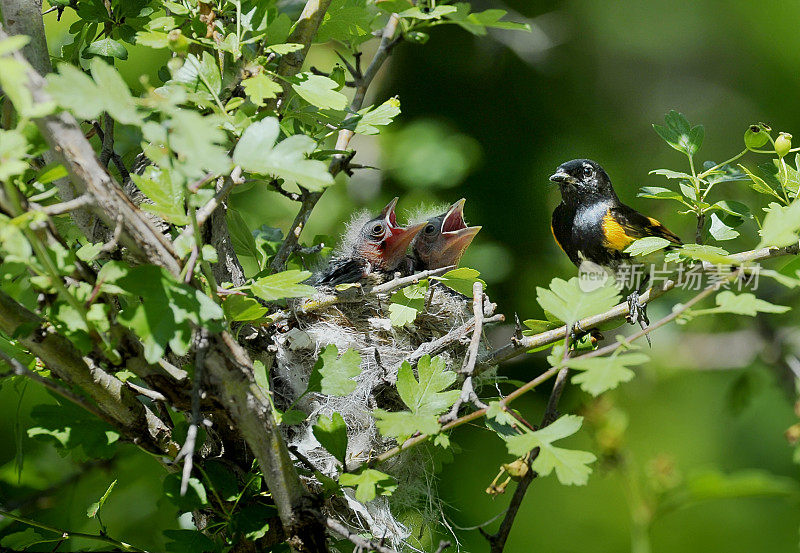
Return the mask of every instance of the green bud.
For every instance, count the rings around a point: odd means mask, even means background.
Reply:
[[[340,91],[344,86],[346,81],[346,77],[344,67],[337,63],[332,70],[330,74],[330,78],[337,83],[337,87],[335,90]]]
[[[756,149],[762,147],[767,143],[769,135],[760,124],[754,124],[747,129],[744,135],[744,140],[745,144],[748,149]]]
[[[404,38],[408,41],[417,44],[421,45],[426,43],[430,36],[426,33],[418,31],[411,31],[404,34]]]
[[[791,143],[792,135],[787,133],[781,132],[775,141],[775,150],[778,156],[782,158],[788,154],[791,148]]]
[[[177,53],[187,53],[189,46],[189,40],[182,33],[180,29],[174,29],[167,34],[168,42],[168,47],[173,51]]]

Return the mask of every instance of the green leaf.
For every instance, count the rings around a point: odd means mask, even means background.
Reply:
[[[589,292],[585,292],[581,289],[578,277],[574,277],[567,281],[557,278],[551,280],[550,289],[537,287],[537,300],[543,309],[565,323],[573,323],[588,316],[606,311],[618,303],[620,299],[616,288],[609,283],[604,286],[595,289]]]
[[[234,249],[238,255],[253,257],[256,261],[260,263],[262,255],[257,246],[253,234],[237,210],[228,209],[226,217],[230,235]]]
[[[4,56],[10,53],[20,50],[30,42],[30,37],[26,35],[12,35],[0,41],[0,56]]]
[[[533,335],[560,327],[561,325],[552,321],[531,319],[523,320],[523,325],[528,328],[522,332],[525,333],[530,333],[526,335]]]
[[[302,44],[294,43],[283,43],[281,44],[274,44],[267,46],[267,50],[276,54],[283,55],[300,50],[302,50],[304,46]]]
[[[501,20],[507,14],[506,10],[496,9],[488,9],[481,12],[469,13],[470,8],[469,4],[463,3],[456,3],[457,12],[446,14],[446,18],[453,21],[461,27],[473,34],[480,36],[487,35],[486,27],[513,30],[525,30],[530,31],[530,26],[525,23],[520,23]]]
[[[758,176],[753,173],[741,164],[739,166],[747,175],[751,181],[750,185],[752,189],[756,190],[758,192],[774,196],[778,196],[774,189],[767,184],[765,180]]]
[[[47,75],[46,91],[52,96],[60,106],[73,112],[78,119],[95,119],[104,111],[104,101],[98,100],[103,98],[104,94],[88,76],[78,68],[68,64],[60,64],[58,68],[60,73]]]
[[[565,415],[546,427],[533,432],[525,429],[523,434],[505,437],[508,452],[518,457],[522,457],[535,448],[539,448],[539,453],[530,467],[541,476],[548,476],[554,469],[560,482],[565,485],[586,485],[591,469],[588,465],[597,459],[592,453],[584,451],[563,449],[553,445],[554,441],[564,438],[573,434],[582,426],[583,418],[575,415]]]
[[[194,477],[189,477],[186,494],[181,496],[180,491],[182,476],[180,473],[171,473],[166,476],[164,480],[163,487],[164,494],[172,503],[176,505],[181,512],[188,512],[202,507],[208,504],[207,493],[205,487],[201,481]]]
[[[217,550],[216,544],[211,539],[201,532],[196,530],[182,529],[177,530],[164,530],[163,535],[170,540],[166,542],[165,548],[168,553],[209,553]]]
[[[8,180],[12,177],[21,174],[28,169],[27,157],[27,153],[30,147],[26,138],[18,132],[13,130],[6,131],[0,129],[0,180]]]
[[[729,252],[722,248],[715,246],[695,244],[685,244],[675,252],[682,257],[703,261],[715,264],[730,264],[732,259],[728,257]]]
[[[136,333],[142,341],[144,348],[144,355],[147,362],[155,363],[163,356],[168,345],[176,355],[186,355],[191,345],[192,325],[200,325],[215,330],[220,326],[215,322],[223,318],[222,309],[209,297],[200,291],[182,283],[176,282],[170,274],[162,268],[150,265],[141,265],[130,270],[108,283],[116,285],[129,294],[140,298],[129,303],[118,316],[119,322]]]
[[[136,33],[135,38],[136,44],[147,47],[157,49],[167,48],[170,44],[169,36],[167,33],[153,30],[149,31],[140,31]]]
[[[449,288],[457,292],[470,298],[473,296],[473,286],[475,282],[481,282],[485,291],[486,286],[485,282],[479,278],[480,274],[477,270],[465,267],[461,267],[447,272],[440,276],[431,277],[431,280],[435,280],[440,282]]]
[[[623,251],[633,256],[644,256],[663,249],[672,243],[664,238],[652,236],[639,239],[634,242]]]
[[[49,538],[45,538],[40,535],[32,528],[27,528],[26,530],[7,534],[0,539],[0,545],[10,551],[22,551],[34,545],[43,543],[58,542],[64,539],[59,535]]]
[[[353,378],[359,375],[361,371],[361,356],[355,349],[347,349],[340,358],[338,350],[334,343],[325,347],[313,367],[306,392],[318,392],[326,395],[345,396],[351,393],[357,385]]]
[[[141,192],[145,194],[153,203],[144,202],[140,205],[141,209],[157,214],[162,218],[176,225],[182,226],[190,223],[185,206],[185,189],[183,181],[180,176],[154,165],[150,165],[144,170],[143,175],[131,174],[131,178]]]
[[[98,40],[89,45],[84,51],[84,57],[90,57],[86,54],[93,56],[111,57],[123,60],[128,59],[128,53],[126,48],[118,41],[110,38],[103,38],[105,39]]]
[[[198,112],[185,109],[173,109],[171,113],[171,118],[164,125],[169,132],[169,146],[178,156],[162,163],[163,166],[176,169],[186,177],[193,180],[205,177],[206,173],[222,174],[230,171],[232,163],[227,153],[228,146],[223,146],[228,140],[226,135],[219,127],[223,121],[216,115],[201,116]],[[165,141],[158,136],[153,142]],[[165,128],[155,125],[163,133]]]
[[[341,414],[334,412],[331,418],[321,415],[313,428],[313,433],[315,437],[323,447],[344,465],[345,461],[348,440],[347,435],[347,427]]]
[[[117,482],[116,478],[109,486],[101,498],[96,502],[91,504],[87,510],[87,517],[91,518],[95,517],[103,506],[111,492],[115,486]]]
[[[317,107],[325,109],[343,110],[347,105],[348,101],[346,96],[336,90],[338,87],[337,83],[330,78],[309,73],[303,73],[297,76],[303,80],[298,84],[293,84],[292,87],[304,100]]]
[[[42,184],[47,184],[59,179],[67,177],[68,173],[65,167],[59,163],[52,163],[39,170],[35,179]],[[2,143],[1,139],[0,143]]]
[[[397,481],[392,477],[374,469],[366,468],[357,473],[343,473],[339,478],[340,485],[346,487],[352,487],[356,488],[355,496],[358,501],[365,503],[373,500],[377,495],[386,496],[391,495],[397,488]]]
[[[277,516],[277,510],[272,506],[256,503],[258,504],[249,505],[237,511],[234,516],[233,523],[237,531],[243,535],[247,540],[256,540],[265,536],[269,529],[269,521],[274,520]]]
[[[664,176],[669,179],[691,179],[693,176],[683,172],[678,172],[666,169],[657,169],[649,172],[649,174],[655,174]]]
[[[226,317],[229,321],[254,321],[260,319],[266,315],[268,308],[264,306],[256,300],[249,297],[236,294],[231,294],[223,303],[223,307]]]
[[[657,125],[653,125],[654,130],[673,148],[690,156],[693,156],[701,146],[704,138],[704,128],[700,125],[692,127],[683,115],[676,111],[672,110],[665,117],[666,126]]]
[[[669,199],[679,201],[683,203],[683,196],[679,193],[667,188],[659,187],[642,187],[637,195],[637,197],[656,199]]]
[[[391,98],[379,106],[374,108],[366,108],[360,111],[361,117],[356,125],[355,132],[360,134],[369,135],[377,134],[381,131],[377,127],[389,125],[400,112],[400,101],[396,98]]]
[[[135,103],[128,87],[116,69],[98,57],[90,62],[91,72],[95,82],[101,93],[94,101],[101,100],[104,110],[120,123],[136,125],[141,124],[142,119],[137,112]]]
[[[261,73],[253,77],[247,79],[242,82],[245,92],[252,102],[259,106],[265,105],[265,100],[273,98],[283,91],[281,85],[277,83],[264,73]]]
[[[107,459],[112,457],[117,450],[120,435],[107,424],[72,403],[62,402],[56,404],[37,404],[30,413],[34,423],[27,431],[28,437],[46,441],[53,441],[60,447],[72,453],[76,460],[87,459]]]
[[[316,150],[316,142],[310,137],[303,135],[293,135],[275,145],[280,129],[278,120],[273,117],[267,117],[261,121],[251,124],[244,132],[234,151],[234,161],[248,171],[282,178],[288,184],[297,184],[311,191],[320,191],[334,182],[326,164],[319,160],[306,159],[306,155]]]
[[[714,237],[715,240],[720,241],[730,240],[739,236],[739,233],[731,227],[725,225],[716,213],[712,213],[711,218],[710,234]]]
[[[759,244],[759,248],[768,246],[783,247],[798,243],[798,231],[800,231],[800,200],[796,200],[787,206],[781,206],[776,203],[771,203],[763,222],[762,228],[760,232],[762,238]]]
[[[300,424],[304,422],[308,417],[308,415],[302,411],[298,410],[289,410],[281,414],[280,418],[279,423],[284,425],[289,426]]]
[[[365,0],[333,0],[330,4],[315,39],[318,43],[333,40],[345,43],[358,44],[367,40],[371,37],[371,24],[374,16],[371,10],[367,8]]]
[[[415,377],[412,367],[408,362],[404,362],[398,372],[396,388],[401,398],[410,411],[392,412],[376,409],[374,413],[381,434],[397,438],[400,443],[416,433],[434,434],[440,431],[438,416],[452,406],[461,394],[459,390],[443,391],[454,383],[457,377],[452,371],[447,371],[444,359],[439,356],[432,359],[427,355],[419,359],[418,366],[419,381]]]
[[[266,301],[275,301],[280,299],[312,296],[317,290],[312,286],[301,284],[302,282],[307,280],[311,275],[310,271],[288,270],[260,278],[253,283],[250,288],[254,295]]]
[[[453,405],[461,392],[457,390],[442,392],[454,383],[458,377],[454,372],[446,370],[445,360],[440,355],[433,358],[426,354],[418,362],[417,369],[419,380],[415,378],[411,365],[407,362],[403,363],[398,373],[396,388],[401,398],[405,404],[412,412],[439,415]]]
[[[424,299],[428,288],[427,280],[422,282],[408,286],[392,294],[389,309],[389,318],[393,326],[402,326],[412,323],[416,318],[418,313],[424,309],[425,303]]]
[[[706,309],[691,311],[695,315],[701,315],[719,313],[730,313],[751,316],[755,316],[758,312],[775,313],[786,313],[791,307],[776,305],[771,303],[757,298],[754,294],[748,293],[737,294],[729,290],[725,290],[718,293],[715,299],[717,307]]]
[[[438,19],[444,16],[444,15],[456,12],[457,8],[455,6],[445,5],[439,5],[432,9],[416,7],[411,8],[399,13],[398,15],[403,18],[410,18],[424,20]]]
[[[621,383],[630,381],[636,374],[627,367],[643,364],[650,359],[647,355],[640,353],[619,354],[619,350],[612,355],[604,357],[583,358],[579,357],[567,359],[566,363],[568,367],[585,372],[573,376],[572,383],[579,384],[582,389],[595,397],[608,390],[614,389]]]
[[[413,8],[413,3],[409,0],[376,0],[375,5],[385,12],[390,14],[393,13],[399,13],[409,9]]]

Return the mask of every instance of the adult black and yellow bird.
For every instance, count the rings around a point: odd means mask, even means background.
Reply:
[[[615,271],[632,257],[623,251],[637,239],[648,237],[660,237],[677,246],[682,244],[680,238],[655,219],[643,215],[620,201],[605,170],[596,162],[586,159],[577,159],[561,164],[549,179],[559,185],[562,201],[555,209],[552,216],[551,229],[557,243],[578,268],[585,260],[610,270]],[[638,297],[640,290],[634,289],[629,298],[629,322],[647,323],[646,312]]]
[[[348,224],[338,251],[332,258],[325,269],[316,276],[314,283],[318,285],[333,285],[359,282],[366,279],[375,284],[393,277],[395,271],[406,273],[411,270],[406,251],[415,237],[425,226],[425,222],[403,227],[397,224],[395,209],[398,198],[394,198],[381,212],[377,217],[362,214],[357,216]]]
[[[465,221],[463,211],[464,205],[466,200],[462,198],[450,206],[444,213],[429,217],[424,221],[425,225],[415,238],[412,244],[412,256],[414,269],[418,271],[434,269],[450,266],[457,266],[466,249],[480,230],[481,226],[468,226]]]

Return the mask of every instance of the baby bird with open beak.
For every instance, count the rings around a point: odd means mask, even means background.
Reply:
[[[395,209],[398,198],[394,198],[381,212],[378,216],[365,222],[363,216],[351,221],[344,235],[339,251],[330,261],[328,266],[317,278],[316,285],[333,285],[358,282],[367,278],[374,283],[391,279],[395,271],[404,271],[407,262],[406,251],[417,234],[426,226],[426,222],[402,227],[397,224]]]
[[[463,208],[466,200],[462,198],[456,202],[444,213],[429,218],[424,223],[424,228],[416,236],[412,245],[413,262],[415,271],[428,270],[457,265],[465,251],[481,228],[480,226],[467,226],[463,214]]]

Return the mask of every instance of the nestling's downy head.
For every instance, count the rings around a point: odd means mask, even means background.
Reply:
[[[456,202],[444,213],[430,218],[423,223],[424,227],[414,240],[413,247],[414,256],[418,260],[421,269],[435,269],[452,265],[457,265],[464,252],[481,228],[480,226],[468,227],[464,219],[463,212],[465,201],[463,198]]]
[[[402,227],[397,224],[395,209],[398,198],[394,198],[382,211],[378,216],[363,224],[353,246],[353,253],[366,259],[374,268],[384,271],[394,271],[404,259],[406,250],[412,241],[423,228],[425,223]]]

